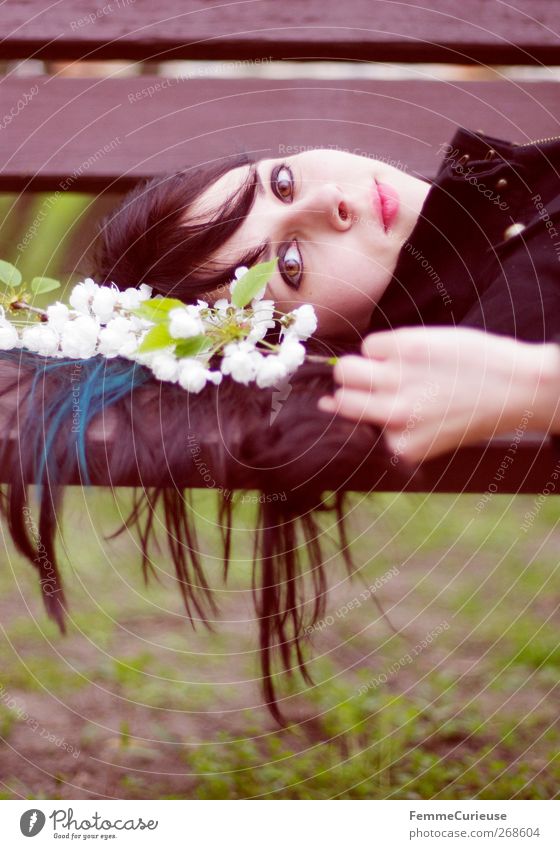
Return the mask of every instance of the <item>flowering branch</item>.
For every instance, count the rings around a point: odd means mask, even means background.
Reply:
[[[70,307],[58,301],[43,310],[28,303],[26,289],[0,296],[0,349],[25,348],[44,356],[86,358],[100,354],[108,358],[119,356],[136,361],[150,368],[158,379],[178,383],[189,391],[197,393],[209,382],[219,385],[225,374],[244,385],[254,381],[261,388],[270,387],[292,374],[305,360],[335,365],[336,358],[307,354],[303,342],[316,331],[317,321],[313,307],[305,304],[288,313],[277,311],[272,300],[264,300],[264,291],[277,263],[276,259],[250,268],[239,267],[230,286],[231,301],[219,298],[212,307],[203,299],[188,305],[175,298],[152,296],[152,288],[146,284],[120,291],[115,285],[101,286],[89,278],[75,286],[69,298]],[[21,275],[15,267],[0,260],[0,280],[11,290],[21,285]],[[60,287],[60,282],[47,278],[34,278],[30,287],[35,295]],[[38,319],[20,328],[6,318],[6,310],[10,312],[27,311]],[[263,337],[279,323],[281,341],[275,345]],[[219,370],[210,368],[216,355],[220,358]]]

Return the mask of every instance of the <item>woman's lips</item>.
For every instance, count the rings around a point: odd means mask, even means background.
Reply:
[[[383,225],[385,232],[389,230],[398,212],[399,206],[399,196],[397,192],[391,185],[384,183],[380,183],[374,180],[373,202],[374,208],[380,219]]]

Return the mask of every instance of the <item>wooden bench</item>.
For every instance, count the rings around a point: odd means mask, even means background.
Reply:
[[[225,4],[219,0],[112,0],[108,3],[67,0],[48,6],[32,0],[5,0],[0,21],[3,59],[84,60],[126,59],[141,63],[159,63],[173,59],[209,59],[220,63],[210,79],[187,73],[182,79],[144,74],[128,78],[80,79],[7,75],[0,83],[1,149],[0,190],[13,192],[124,191],[143,178],[224,157],[243,149],[272,158],[312,147],[335,147],[405,166],[427,178],[436,174],[442,147],[460,124],[518,142],[560,134],[560,85],[554,81],[519,82],[504,78],[490,81],[431,81],[429,67],[421,79],[396,81],[347,77],[348,63],[381,62],[423,62],[468,65],[522,64],[527,66],[560,65],[556,4],[543,0],[518,0],[515,8],[498,0],[433,0],[428,9],[423,2],[398,3],[393,0],[286,0],[250,0]],[[548,440],[524,437],[506,474],[496,476],[511,440],[506,437],[425,463],[407,483],[406,490],[448,492],[539,492],[545,487],[556,460]],[[242,63],[246,70],[283,58],[302,62],[299,79],[227,78],[231,63]],[[365,466],[344,485],[355,491],[402,489],[402,483],[388,473],[373,481]],[[337,79],[306,78],[306,61],[335,60],[340,73]],[[92,436],[92,450],[104,450],[104,444]],[[111,485],[135,483],[110,479]],[[100,474],[95,483],[107,483]]]

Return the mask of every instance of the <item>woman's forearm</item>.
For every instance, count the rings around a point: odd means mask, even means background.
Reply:
[[[560,345],[554,342],[542,344],[527,344],[527,353],[519,378],[525,382],[527,396],[526,405],[532,411],[531,430],[560,434]]]
[[[362,346],[362,356],[343,356],[335,367],[334,376],[339,387],[332,398],[322,400],[319,405],[324,411],[335,412],[355,421],[366,420],[382,427],[389,449],[403,444],[403,431],[406,438],[406,456],[412,462],[419,462],[441,453],[515,430],[522,420],[530,420],[526,430],[560,433],[560,346],[555,343],[534,344],[466,327],[411,327],[368,335]]]

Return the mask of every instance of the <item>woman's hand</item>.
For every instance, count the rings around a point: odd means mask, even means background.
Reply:
[[[362,343],[363,356],[349,355],[341,357],[334,370],[335,380],[342,385],[331,398],[320,398],[319,408],[328,412],[336,412],[355,421],[364,420],[383,427],[389,449],[394,455],[415,463],[457,447],[513,431],[518,427],[541,431],[560,432],[559,400],[560,396],[560,347],[555,344],[532,344],[470,328],[454,327],[414,327],[369,334]]]

